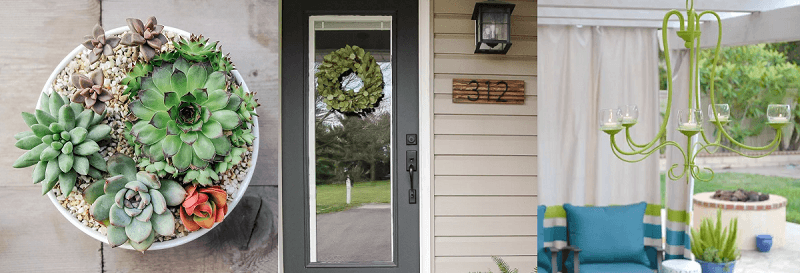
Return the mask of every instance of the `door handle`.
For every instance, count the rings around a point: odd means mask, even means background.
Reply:
[[[418,170],[417,151],[415,150],[408,150],[406,153],[406,169],[409,173],[410,182],[409,197],[409,204],[416,204],[417,200],[416,189],[414,189],[414,173]]]

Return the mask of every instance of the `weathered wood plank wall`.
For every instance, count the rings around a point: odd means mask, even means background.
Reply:
[[[76,0],[14,1],[0,0],[0,21],[5,27],[0,30],[0,113],[8,114],[7,118],[0,119],[0,137],[6,145],[0,146],[0,170],[7,178],[0,181],[0,237],[0,271],[116,272],[121,271],[171,272],[199,271],[278,272],[277,236],[278,218],[278,183],[279,99],[278,61],[280,44],[278,32],[278,0],[192,1],[140,1]],[[13,134],[27,129],[18,112],[33,110],[38,95],[48,76],[63,57],[82,41],[96,23],[101,22],[108,29],[125,25],[125,17],[145,18],[156,15],[159,23],[197,33],[221,42],[252,91],[258,92],[259,103],[260,151],[257,170],[242,202],[223,223],[203,237],[189,244],[168,250],[152,251],[146,254],[120,249],[113,249],[81,233],[57,212],[47,198],[40,196],[41,187],[30,182],[31,169],[14,169],[9,166],[24,152],[13,146]]]

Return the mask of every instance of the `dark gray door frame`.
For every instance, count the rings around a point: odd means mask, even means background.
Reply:
[[[406,150],[419,150],[418,146],[405,145],[405,134],[418,134],[419,123],[418,118],[418,0],[293,0],[282,2],[282,103],[282,197],[283,219],[283,248],[284,272],[328,272],[332,273],[347,272],[355,273],[364,272],[420,272],[420,255],[419,204],[408,204],[409,175],[404,166]],[[393,117],[392,157],[394,161],[392,173],[393,180],[394,254],[393,262],[381,264],[311,264],[308,254],[309,240],[308,171],[309,167],[307,138],[308,102],[309,71],[308,48],[309,17],[315,15],[393,15],[392,31]],[[414,173],[415,188],[419,189],[418,173]]]

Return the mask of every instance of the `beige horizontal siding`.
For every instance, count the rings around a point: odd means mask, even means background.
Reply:
[[[525,103],[517,105],[499,104],[476,104],[454,103],[452,94],[434,94],[434,114],[464,114],[462,113],[489,115],[535,115],[537,106],[537,96],[525,96]]]
[[[536,236],[510,236],[508,237],[436,237],[435,241],[436,245],[435,255],[440,257],[447,256],[480,256],[503,255],[536,255]]]
[[[477,115],[434,115],[434,134],[460,134],[483,135],[536,135],[537,127],[536,116],[499,116]]]
[[[435,236],[514,236],[525,235],[532,236],[536,235],[536,219],[531,217],[523,216],[482,217],[449,217],[444,216],[436,218],[435,225]]]
[[[434,269],[436,273],[455,273],[478,272],[499,272],[497,266],[490,257],[435,257],[434,262]],[[536,260],[536,256],[500,256],[503,260],[513,268],[519,269],[518,272],[523,273],[533,272],[537,265]]]
[[[538,198],[534,196],[435,196],[433,200],[437,203],[434,212],[435,216],[496,216],[500,215],[513,216],[535,216],[538,203]],[[535,248],[533,244],[530,248]]]
[[[433,122],[433,174],[433,271],[439,273],[489,272],[499,270],[490,257],[498,254],[513,268],[517,268],[522,272],[532,272],[536,266],[536,208],[538,204],[537,189],[538,181],[537,118],[536,59],[536,0],[506,0],[516,5],[511,18],[511,47],[507,55],[474,54],[474,22],[471,17],[476,0],[433,0],[433,7]],[[519,105],[452,103],[452,79],[522,80],[525,84],[525,103]]]
[[[436,4],[434,8],[434,13],[441,14],[467,14],[472,15],[476,1],[474,0],[447,0],[445,1],[436,1]],[[536,3],[532,0],[508,0],[504,1],[515,5],[513,15],[522,16],[536,16],[537,11]]]
[[[435,155],[434,158],[436,166],[434,173],[436,175],[537,175],[537,156],[459,156]]]
[[[434,138],[434,153],[438,155],[528,155],[535,156],[537,153],[537,143],[536,136],[498,136],[492,135],[488,136],[478,135],[436,135]]]
[[[449,176],[442,175],[435,176],[434,195],[448,195],[452,196],[456,195],[479,196],[485,195],[498,196],[528,195],[533,196],[537,196],[537,190],[538,180],[536,176]]]
[[[438,14],[434,16],[434,34],[474,34],[475,30],[474,22],[471,18],[471,15],[461,14],[456,15],[452,14]],[[529,36],[536,36],[536,30],[537,24],[535,16],[517,16],[512,13],[511,30],[512,35]]]
[[[530,76],[536,75],[536,62],[534,57],[527,58],[510,56],[497,57],[499,56],[468,54],[445,54],[440,53],[435,54],[434,73],[470,74],[475,75],[486,73],[488,71],[497,74],[519,75]]]
[[[434,37],[434,53],[447,53],[472,54],[475,50],[475,39],[474,35],[466,34],[439,34]],[[506,56],[520,56],[531,57],[536,56],[536,39],[532,37],[522,36],[515,36],[517,35],[511,37],[512,46]]]

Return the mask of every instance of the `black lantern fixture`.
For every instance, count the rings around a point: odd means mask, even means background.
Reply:
[[[510,48],[512,44],[510,40],[510,17],[516,4],[493,0],[488,1],[480,2],[476,3],[473,11],[472,20],[475,20],[476,30],[475,34],[476,42],[475,53],[492,54],[506,54]]]

